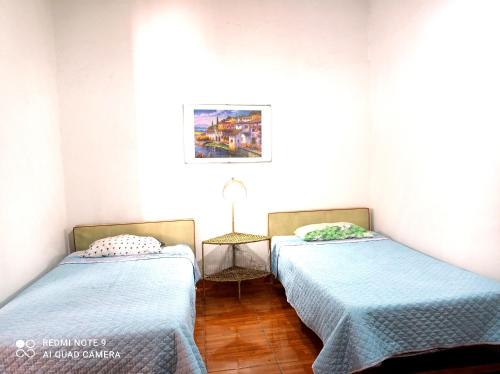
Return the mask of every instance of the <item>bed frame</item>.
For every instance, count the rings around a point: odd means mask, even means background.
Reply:
[[[330,222],[348,222],[353,223],[366,229],[371,230],[371,224],[369,208],[347,208],[343,209],[334,209],[314,210],[279,212],[268,213],[268,236],[293,235],[295,230],[299,227],[310,224]]]
[[[167,245],[184,244],[189,245],[195,254],[195,223],[193,219],[181,219],[177,220],[150,222],[115,224],[91,225],[80,225],[73,228],[74,251],[78,251],[87,249],[91,243],[96,240],[115,235],[126,234],[146,236],[152,236]]]

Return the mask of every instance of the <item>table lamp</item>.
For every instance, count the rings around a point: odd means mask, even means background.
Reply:
[[[225,183],[223,190],[223,195],[224,199],[231,201],[232,207],[232,232],[235,233],[234,216],[234,208],[235,202],[245,199],[247,195],[246,187],[242,181],[231,178],[232,179]]]

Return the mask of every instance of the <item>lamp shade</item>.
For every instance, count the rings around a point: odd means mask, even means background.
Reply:
[[[246,199],[247,195],[246,187],[243,182],[233,178],[225,183],[223,190],[223,197],[227,200],[234,202],[241,200]]]

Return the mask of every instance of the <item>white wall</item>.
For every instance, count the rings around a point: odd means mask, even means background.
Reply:
[[[65,215],[64,190],[59,131],[53,31],[51,21],[50,7],[47,1],[12,1],[0,1],[0,98],[0,207],[0,303],[34,278],[55,264],[65,253]]]
[[[366,46],[366,2],[345,0],[308,2],[279,0],[262,2],[201,1],[92,1],[68,0],[54,3],[59,67],[58,71],[68,204],[69,224],[148,220],[184,217],[196,218],[198,241],[230,230],[230,207],[222,198],[222,185],[232,176],[244,180],[248,189],[248,199],[236,209],[236,230],[265,234],[268,211],[365,205],[367,198],[367,165],[368,151],[366,105],[367,73]],[[220,103],[273,104],[273,163],[249,164],[185,165],[183,154],[182,103]]]
[[[131,39],[131,1],[103,1],[99,0],[77,1],[52,1],[53,8],[57,51],[57,70],[65,179],[68,214],[68,230],[77,224],[131,221],[142,221],[139,193],[139,184],[137,164],[137,134],[135,119]]]
[[[370,205],[373,209],[376,229],[429,254],[457,265],[500,280],[500,111],[498,103],[498,88],[500,84],[500,25],[497,20],[500,9],[499,1],[426,1],[372,0],[370,6],[369,23],[371,129],[371,160]]]
[[[236,208],[237,231],[265,233],[267,211],[368,205],[374,208],[375,227],[397,239],[439,258],[492,277],[500,278],[500,194],[499,110],[494,106],[500,84],[498,41],[498,2],[393,0],[253,1],[70,0],[66,1],[0,1],[0,207],[0,302],[55,263],[64,254],[65,230],[79,223],[119,222],[191,217],[196,218],[198,241],[230,230],[230,206],[221,198],[222,185],[232,176],[245,180],[249,198]],[[273,162],[264,164],[186,165],[183,160],[182,103],[268,103],[273,105]]]

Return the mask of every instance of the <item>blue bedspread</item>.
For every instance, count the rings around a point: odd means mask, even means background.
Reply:
[[[309,244],[295,237],[274,237],[273,242],[273,271],[285,288],[288,301],[296,310],[301,319],[322,339],[324,346],[313,365],[314,373],[348,373],[372,366],[391,356],[436,349],[477,344],[500,344],[500,283],[427,256],[391,240],[381,237],[336,243],[328,242]]]
[[[205,373],[206,370],[193,338],[195,314],[195,283],[199,274],[191,249],[186,246],[176,246],[161,254],[102,258],[81,258],[78,253],[67,257],[58,266],[28,288],[0,310],[0,373]]]

